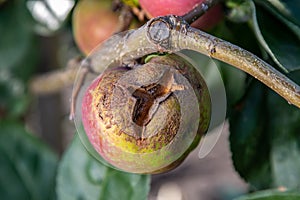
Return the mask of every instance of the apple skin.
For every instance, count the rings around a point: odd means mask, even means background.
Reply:
[[[116,82],[123,76],[130,71],[128,68],[122,67],[111,69],[98,76],[87,89],[82,102],[82,121],[85,132],[91,144],[101,157],[116,168],[127,172],[145,174],[152,174],[166,172],[178,166],[198,144],[202,135],[207,131],[210,119],[210,99],[208,90],[205,83],[196,70],[178,58],[178,56],[171,55],[167,56],[152,58],[148,64],[144,64],[142,68],[131,69],[135,74],[139,74],[145,69],[150,69],[146,71],[148,76],[155,76],[154,71],[168,65],[172,66],[181,73],[192,83],[190,89],[195,92],[196,97],[199,107],[198,120],[190,119],[191,114],[186,118],[181,118],[181,105],[175,97],[171,97],[161,103],[161,107],[146,127],[154,130],[158,133],[143,140],[137,140],[131,135],[126,133],[126,130],[122,126],[127,123],[117,123],[117,117],[126,115],[126,119],[131,116],[119,110],[113,111],[114,93]],[[189,124],[181,133],[177,132],[180,125]],[[117,98],[122,100],[127,98],[125,95]],[[131,107],[126,102],[125,107]],[[191,131],[196,129],[196,133]]]
[[[155,17],[167,15],[171,14],[180,16],[185,14],[191,10],[198,4],[203,2],[205,0],[175,0],[177,1],[171,0],[139,0],[140,5],[150,18]],[[223,17],[223,11],[221,5],[216,5],[192,24],[193,27],[205,30],[208,30],[215,26],[218,22],[220,22]]]
[[[87,55],[98,45],[102,42],[107,39],[117,30],[118,24],[118,15],[111,10],[110,9],[110,2],[106,0],[80,0],[74,10],[72,18],[73,29],[73,33],[75,41],[80,50],[86,55]]]

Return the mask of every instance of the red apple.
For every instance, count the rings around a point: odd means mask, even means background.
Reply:
[[[203,2],[205,0],[175,0],[177,1],[171,0],[139,0],[139,2],[141,6],[146,12],[148,16],[153,17],[154,17],[173,14],[176,15],[183,15],[190,11],[191,10],[198,4]],[[198,28],[206,30],[211,28],[215,25],[221,20],[223,15],[221,6],[217,5],[211,9],[201,17],[192,24],[192,26]]]
[[[118,16],[110,8],[110,2],[105,0],[81,0],[76,6],[74,11],[72,21],[73,19],[73,32],[76,43],[81,51],[86,55],[90,53],[92,49],[93,49],[99,44],[108,38],[116,31],[118,24]]]

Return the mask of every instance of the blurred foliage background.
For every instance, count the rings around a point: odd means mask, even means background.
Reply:
[[[46,94],[32,93],[30,86],[34,78],[55,70],[65,70],[70,60],[82,55],[73,40],[71,19],[72,11],[77,2],[72,0],[55,1],[9,0],[0,0],[0,199],[121,199],[147,199],[150,189],[150,176],[124,173],[105,167],[91,157],[85,150],[76,136],[72,139],[76,131],[72,122],[68,120],[71,85],[62,87],[60,91]],[[222,74],[226,89],[228,104],[228,116],[230,128],[230,146],[234,167],[241,177],[248,183],[246,192],[255,192],[237,199],[300,199],[300,110],[289,104],[276,94],[252,78],[226,64],[215,61],[218,65]],[[210,33],[240,46],[254,53],[265,60],[300,84],[300,4],[298,0],[257,1],[245,0],[228,0],[223,3],[225,18]],[[231,199],[240,195],[239,191],[232,196],[223,194],[215,198],[219,199]],[[160,177],[154,176],[153,180],[159,185],[169,176],[164,175]]]

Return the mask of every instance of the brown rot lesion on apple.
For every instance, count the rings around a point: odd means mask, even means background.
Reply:
[[[107,162],[121,170],[136,173],[156,173],[170,170],[179,165],[197,145],[202,135],[207,131],[210,119],[210,109],[211,105],[209,93],[204,80],[197,70],[190,64],[179,56],[173,55],[156,56],[146,63],[140,62],[131,68],[120,66],[106,70],[99,76],[93,82],[86,91],[83,97],[81,112],[83,125],[90,142],[98,152]]]
[[[158,109],[161,103],[167,99],[174,91],[179,90],[183,90],[185,86],[176,84],[174,77],[174,75],[170,69],[166,69],[163,73],[160,79],[156,82],[148,85],[144,85],[136,89],[128,88],[132,93],[132,97],[135,98],[136,103],[135,103],[132,114],[132,119],[137,125],[142,126],[146,126],[151,120]]]

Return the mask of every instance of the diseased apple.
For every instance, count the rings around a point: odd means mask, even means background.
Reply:
[[[209,125],[211,108],[210,98],[207,86],[204,80],[200,74],[194,67],[176,55],[154,57],[146,64],[134,66],[134,68],[120,67],[108,70],[101,74],[90,86],[87,90],[83,98],[82,107],[82,120],[85,131],[92,145],[101,156],[109,163],[117,168],[128,172],[145,174],[150,173],[158,173],[167,171],[172,169],[179,165],[198,144],[201,137],[207,130]]]

